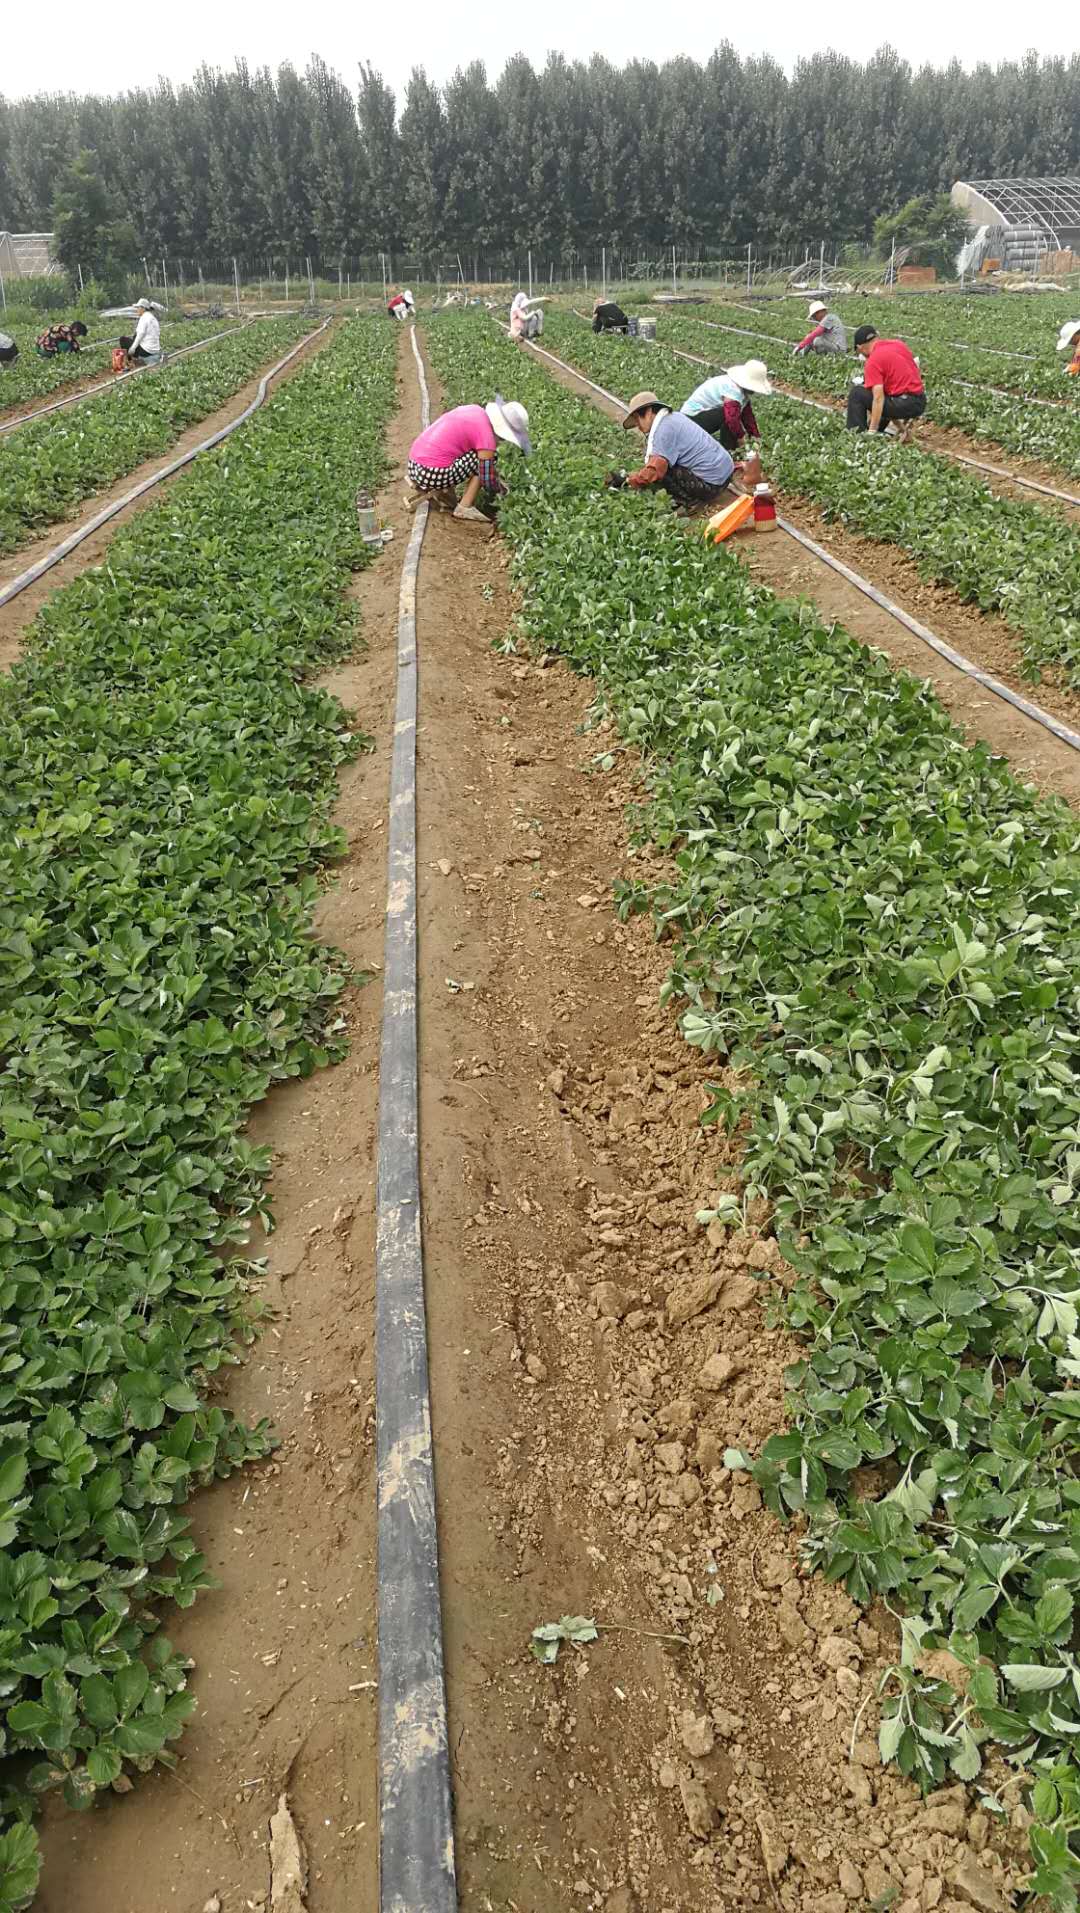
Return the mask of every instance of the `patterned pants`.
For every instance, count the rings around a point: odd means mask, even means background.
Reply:
[[[717,503],[724,498],[727,492],[727,485],[718,486],[700,478],[686,467],[675,465],[670,467],[659,485],[680,504],[708,504]]]
[[[416,489],[424,493],[448,492],[479,475],[479,459],[475,450],[462,454],[450,467],[440,468],[430,467],[409,459],[407,466],[407,478]]]

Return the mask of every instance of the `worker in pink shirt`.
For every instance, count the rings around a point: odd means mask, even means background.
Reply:
[[[523,405],[497,397],[484,406],[476,404],[458,406],[442,415],[413,441],[407,464],[406,503],[413,509],[425,496],[449,503],[460,484],[465,488],[453,514],[456,519],[484,523],[491,522],[475,504],[481,489],[496,496],[507,490],[497,471],[498,441],[510,444],[528,457],[531,452],[528,413]]]

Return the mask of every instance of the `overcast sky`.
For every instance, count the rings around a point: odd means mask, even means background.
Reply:
[[[639,0],[545,0],[533,8],[489,0],[429,0],[314,9],[272,0],[186,0],[182,5],[110,9],[77,4],[48,19],[26,4],[7,8],[0,45],[0,89],[9,99],[39,91],[118,91],[165,77],[186,80],[201,61],[228,66],[240,54],[252,65],[304,64],[314,48],[352,84],[358,61],[369,60],[400,93],[415,62],[440,82],[467,60],[483,57],[493,77],[512,53],[525,52],[538,67],[554,47],[573,59],[599,51],[618,64],[629,58],[707,57],[727,27],[741,53],[770,52],[790,67],[795,59],[832,43],[854,57],[864,56],[886,39],[915,64],[1017,58],[1030,42],[1031,21],[1023,9],[976,6],[972,0],[944,8],[934,0],[910,0],[906,8],[814,7],[788,0],[735,14],[707,5],[683,6],[673,19],[665,5]],[[1074,9],[1041,10],[1038,21],[1040,54],[1071,53],[1077,42]]]

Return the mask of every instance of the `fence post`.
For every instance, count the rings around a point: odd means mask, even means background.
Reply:
[[[5,290],[2,269],[0,267],[0,309],[6,312],[7,308],[6,292]]]
[[[672,272],[673,296],[677,296],[677,279],[676,248],[674,244],[672,247]]]
[[[164,304],[167,311],[169,302],[168,295],[168,284],[165,260],[163,256],[161,263],[164,295]]]
[[[77,270],[79,283],[80,293],[84,292],[84,279],[81,264],[77,264]]]
[[[752,252],[752,241],[747,246],[747,296],[749,300],[751,292],[752,274],[751,258]]]
[[[606,303],[607,291],[606,258],[606,247],[602,247],[602,298]]]
[[[314,306],[315,302],[315,293],[311,259],[308,255],[306,259],[309,287],[309,297],[311,305]]]
[[[234,280],[236,300],[236,306],[238,317],[241,313],[241,302],[237,260],[235,255],[232,260],[234,271]]]

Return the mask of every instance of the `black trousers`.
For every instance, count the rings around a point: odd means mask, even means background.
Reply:
[[[737,438],[726,423],[724,406],[720,405],[692,415],[692,422],[718,441],[728,452],[734,454],[741,442],[741,437]]]
[[[919,418],[925,413],[927,401],[925,392],[885,395],[880,430],[889,422]],[[848,428],[867,432],[873,403],[873,390],[861,384],[853,384],[849,389],[846,418]]]

